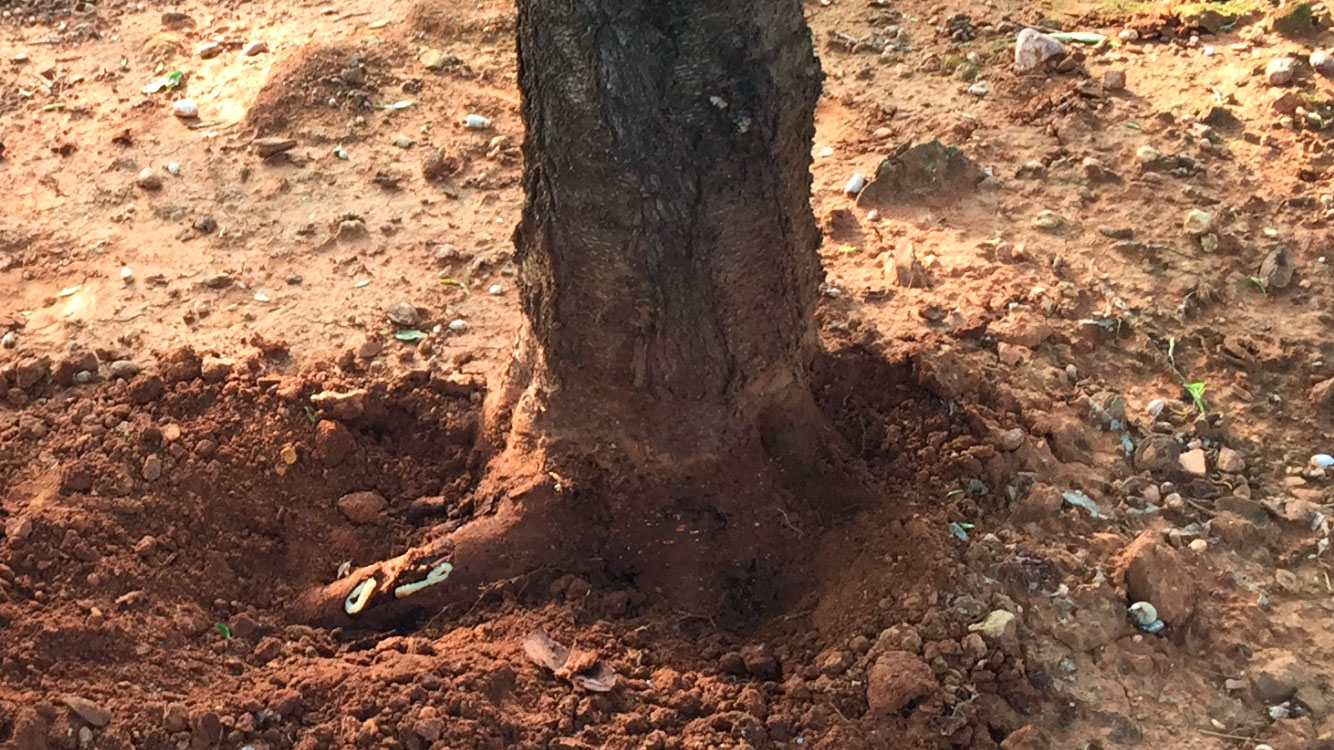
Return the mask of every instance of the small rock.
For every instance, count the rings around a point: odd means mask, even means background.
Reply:
[[[211,59],[218,56],[222,53],[223,49],[222,45],[217,42],[210,41],[199,45],[196,49],[196,55],[202,59]]]
[[[1136,152],[1137,159],[1145,166],[1152,166],[1162,161],[1164,156],[1161,152],[1151,146],[1146,145],[1138,148]]]
[[[1042,210],[1033,221],[1033,227],[1049,231],[1054,231],[1062,228],[1065,224],[1065,219],[1057,212],[1050,210]]]
[[[453,332],[462,332],[467,330],[468,326],[467,322],[461,319],[457,319],[450,322],[448,326],[448,329]]]
[[[1012,452],[1019,449],[1023,444],[1026,437],[1025,431],[1021,428],[1013,428],[1002,433],[999,442],[999,447],[1006,452]]]
[[[1205,453],[1203,449],[1194,449],[1186,452],[1180,455],[1178,459],[1181,469],[1190,475],[1199,477],[1206,476],[1208,472]]]
[[[938,683],[930,667],[916,655],[905,651],[889,651],[880,655],[868,673],[866,687],[867,704],[871,713],[878,716],[892,716],[913,702],[930,695],[938,689]]]
[[[322,420],[316,425],[315,452],[325,465],[334,466],[340,464],[350,455],[355,448],[355,439],[349,429],[340,423],[332,420]]]
[[[481,130],[490,129],[492,126],[492,121],[484,116],[473,114],[469,114],[464,119],[464,125],[470,129]]]
[[[443,734],[445,726],[444,721],[439,718],[433,718],[419,719],[413,726],[413,732],[419,736],[425,743],[433,743],[440,739]]]
[[[393,144],[397,147],[403,149],[410,149],[415,145],[415,141],[407,135],[399,134],[394,137]]]
[[[1323,50],[1317,50],[1310,55],[1309,62],[1313,70],[1325,77],[1334,77],[1334,56],[1328,52]]]
[[[286,138],[261,138],[252,142],[252,146],[256,154],[262,158],[266,159],[276,155],[293,149],[298,144],[294,139]]]
[[[1313,683],[1312,666],[1288,651],[1274,648],[1258,650],[1253,656],[1247,672],[1255,698],[1269,705],[1279,704],[1290,699],[1302,686]]]
[[[1103,79],[1103,89],[1110,91],[1119,91],[1124,89],[1126,85],[1127,79],[1125,71],[1121,70],[1109,70],[1104,72]]]
[[[173,105],[173,113],[177,118],[188,119],[199,117],[199,108],[191,99],[182,99],[177,101]]]
[[[365,400],[368,392],[364,389],[357,389],[347,392],[323,391],[311,397],[311,404],[317,408],[327,411],[329,416],[339,419],[357,419],[363,416],[365,412]]]
[[[860,194],[864,189],[866,185],[866,179],[860,174],[853,174],[845,184],[843,188],[843,194],[854,197]]]
[[[161,458],[155,454],[151,454],[145,460],[142,469],[142,474],[144,479],[150,482],[155,481],[160,478],[163,472],[163,462]]]
[[[13,331],[7,331],[0,339],[0,346],[6,349],[14,349],[17,343],[17,334]]]
[[[1229,474],[1239,474],[1245,471],[1246,464],[1241,455],[1236,451],[1227,447],[1220,448],[1217,460],[1218,471]]]
[[[147,191],[157,191],[161,190],[163,186],[163,182],[161,178],[154,170],[146,168],[139,173],[136,179],[136,185],[140,188]]]
[[[966,91],[970,94],[980,98],[985,97],[989,92],[989,85],[984,81],[978,81],[970,86]]]
[[[1062,44],[1049,36],[1031,28],[1024,28],[1017,37],[1015,47],[1015,67],[1020,72],[1032,71],[1051,59],[1061,57],[1066,54],[1066,49]]]
[[[439,71],[460,64],[462,61],[456,56],[449,54],[437,49],[428,49],[422,51],[418,56],[418,60],[426,69],[434,71]]]
[[[1271,86],[1282,86],[1290,84],[1294,80],[1296,60],[1290,57],[1282,57],[1270,61],[1266,68],[1266,79]]]
[[[372,492],[357,492],[345,495],[337,501],[337,507],[350,521],[360,524],[369,523],[375,520],[387,506],[387,502],[384,497]]]
[[[188,707],[180,703],[170,703],[165,707],[163,719],[164,727],[168,732],[174,733],[186,730],[189,726],[189,712]]]
[[[1000,744],[1001,750],[1052,750],[1051,740],[1043,731],[1032,725],[1028,725],[1021,728],[1007,736]]]
[[[757,645],[743,648],[741,654],[747,672],[754,678],[766,681],[780,681],[782,677],[782,667],[770,647],[766,645]]]
[[[993,644],[1007,643],[1013,641],[1017,634],[1017,621],[1014,614],[1006,610],[993,610],[982,621],[969,626],[969,631],[980,634],[989,642]]]
[[[131,378],[137,375],[141,372],[141,367],[137,364],[128,360],[115,360],[109,366],[110,377],[114,379],[126,379]]]
[[[242,50],[243,56],[255,56],[269,51],[269,46],[266,41],[258,40],[248,42]]]
[[[1134,42],[1139,40],[1140,36],[1139,31],[1129,28],[1128,29],[1124,29],[1117,33],[1118,39],[1124,42]]]
[[[1040,483],[1032,486],[1022,500],[1015,505],[1011,518],[1017,523],[1028,523],[1041,522],[1054,517],[1059,513],[1064,503],[1061,492],[1049,484]]]
[[[1213,217],[1210,213],[1197,209],[1193,209],[1187,213],[1183,225],[1183,232],[1188,236],[1195,237],[1199,237],[1210,232],[1213,224]]]
[[[75,695],[66,695],[62,697],[62,702],[72,711],[89,724],[99,728],[107,726],[113,718],[112,714],[88,699]]]
[[[1268,289],[1283,289],[1290,285],[1296,269],[1291,257],[1291,253],[1286,246],[1279,246],[1269,253],[1264,260],[1259,270],[1259,275],[1266,283]]]
[[[180,30],[197,25],[192,17],[185,13],[176,11],[168,11],[161,14],[161,23],[164,28],[171,30]]]
[[[1331,413],[1334,409],[1334,377],[1320,382],[1311,388],[1308,394],[1308,398],[1312,404],[1316,407],[1319,413]]]
[[[1196,595],[1196,577],[1176,551],[1165,543],[1157,531],[1145,531],[1124,550],[1117,564],[1118,575],[1124,579],[1130,599],[1134,601],[1147,601],[1155,606],[1161,619],[1169,625],[1182,625],[1193,615]]]
[[[191,750],[210,750],[219,746],[222,738],[223,728],[220,719],[216,713],[209,711],[201,711],[191,716],[191,733],[190,744]]]
[[[722,673],[730,675],[743,677],[747,675],[747,672],[744,659],[739,652],[730,651],[723,654],[719,660],[719,669]]]
[[[231,373],[235,363],[234,359],[213,357],[205,357],[201,362],[200,375],[206,382],[215,383],[223,382]]]
[[[387,316],[390,321],[396,325],[409,328],[414,327],[420,324],[422,319],[419,311],[415,306],[405,301],[399,301],[390,307],[387,311]]]
[[[488,294],[494,296],[498,296],[504,293],[504,287],[499,284],[493,284],[488,289]]]

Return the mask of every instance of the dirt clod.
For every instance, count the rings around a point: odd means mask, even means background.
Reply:
[[[931,694],[938,689],[938,683],[930,667],[916,655],[905,651],[888,651],[879,656],[867,674],[866,699],[870,710],[877,715],[887,716],[896,714],[913,702]]]
[[[1170,625],[1184,625],[1194,612],[1197,580],[1180,554],[1164,542],[1158,532],[1147,531],[1140,534],[1122,553],[1118,563],[1118,570],[1123,577],[1131,601],[1147,601],[1156,607],[1160,618]]]
[[[355,492],[343,496],[337,502],[338,509],[352,522],[362,524],[373,522],[387,508],[387,501],[381,495],[371,492]]]

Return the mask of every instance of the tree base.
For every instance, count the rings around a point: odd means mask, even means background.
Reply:
[[[338,582],[309,593],[294,607],[296,619],[322,626],[374,631],[404,626],[454,604],[473,604],[484,587],[540,569],[634,581],[650,598],[686,612],[739,624],[806,593],[804,574],[817,529],[869,498],[868,481],[799,379],[778,376],[726,403],[669,403],[626,392],[605,391],[571,404],[536,380],[512,406],[515,390],[497,393],[487,407],[488,435],[508,434],[503,447],[490,461],[477,495],[495,506],[493,514],[473,520],[443,539],[358,570]],[[447,579],[397,599],[394,589],[423,580],[430,569],[447,560],[452,566]],[[347,612],[356,587],[373,578],[377,584],[355,616]]]

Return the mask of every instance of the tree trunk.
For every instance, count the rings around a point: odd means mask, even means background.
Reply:
[[[702,401],[729,398],[781,372],[788,376],[804,373],[815,341],[808,317],[822,272],[816,251],[820,236],[810,208],[810,151],[821,76],[798,0],[519,0],[518,48],[523,105],[526,206],[515,239],[526,312],[541,360],[538,368],[555,386],[585,393],[606,387],[639,391],[656,399]]]
[[[454,573],[448,583],[411,598],[428,609],[460,596],[475,596],[476,586],[544,566],[566,573],[598,565],[695,612],[756,607],[776,590],[772,574],[802,552],[801,528],[840,481],[836,441],[815,405],[808,378],[819,345],[811,314],[822,272],[817,252],[820,236],[810,206],[810,154],[821,74],[798,0],[519,0],[519,79],[523,100],[526,205],[515,238],[526,327],[508,386],[488,403],[488,421],[505,449],[492,459],[480,493],[497,497],[497,512],[453,534]],[[349,624],[338,609],[357,581],[369,576],[399,580],[402,567],[439,554],[435,547],[365,569],[305,601],[316,622]],[[403,607],[386,599],[359,623],[384,623]]]

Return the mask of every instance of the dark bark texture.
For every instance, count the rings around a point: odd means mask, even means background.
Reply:
[[[781,380],[801,382],[815,343],[809,315],[822,273],[817,253],[819,234],[810,206],[810,153],[821,74],[799,0],[519,0],[519,66],[523,103],[526,206],[515,239],[524,304],[536,348],[538,374],[553,385],[577,390],[628,389],[653,398],[682,401],[723,401],[782,370]]]

